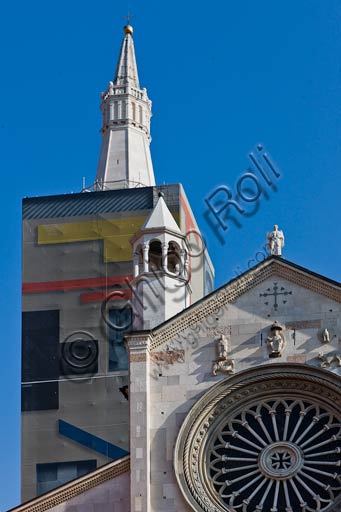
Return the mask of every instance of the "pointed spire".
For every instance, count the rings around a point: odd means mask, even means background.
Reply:
[[[159,198],[157,203],[150,215],[145,222],[140,231],[151,229],[167,229],[182,234],[175,220],[163,198],[163,193],[159,193]]]
[[[102,144],[95,183],[97,190],[132,188],[140,186],[155,186],[154,174],[149,145],[151,141],[150,131],[151,105],[146,88],[140,89],[133,41],[132,37],[133,29],[131,25],[125,25],[124,30],[124,36],[118,61],[114,82],[110,81],[107,90],[101,94],[102,100],[101,106],[102,116]]]
[[[124,30],[125,36],[122,43],[120,54],[116,70],[114,81],[114,85],[120,85],[120,86],[129,84],[137,89],[140,89],[136,60],[133,40],[132,36],[133,32],[133,27],[130,25],[125,25]]]

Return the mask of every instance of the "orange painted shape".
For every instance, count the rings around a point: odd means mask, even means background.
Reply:
[[[131,299],[132,295],[132,291],[129,289],[115,289],[117,290],[112,290],[93,292],[85,292],[81,294],[81,302],[82,304],[86,303],[103,302],[106,300],[109,302],[113,300],[127,300]]]
[[[91,278],[71,280],[54,281],[36,282],[31,282],[23,283],[22,290],[23,294],[30,293],[40,293],[56,291],[68,291],[86,289],[101,288],[112,287],[116,285],[121,286],[122,284],[126,284],[132,280],[132,275],[119,275],[115,276],[107,276],[96,278]]]

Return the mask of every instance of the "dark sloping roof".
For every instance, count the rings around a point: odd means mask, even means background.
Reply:
[[[147,210],[153,208],[153,187],[142,187],[140,188],[115,190],[50,196],[45,196],[34,198],[27,198],[23,199],[23,219],[29,219],[52,218],[78,216],[102,213]]]

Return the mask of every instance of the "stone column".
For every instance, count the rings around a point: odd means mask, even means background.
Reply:
[[[168,270],[168,243],[162,243],[162,268],[166,273]]]
[[[144,243],[143,246],[143,272],[145,273],[149,272],[149,243]]]
[[[149,384],[150,364],[149,355],[150,337],[145,334],[126,336],[129,354],[129,367],[130,383],[129,394],[130,416],[130,446],[131,468],[131,480],[130,495],[131,505],[130,512],[150,512],[150,393]]]
[[[184,276],[188,281],[190,278],[190,260],[188,255],[186,252],[186,257],[184,265]]]
[[[136,278],[139,274],[139,255],[138,253],[134,253],[133,262],[133,277]]]
[[[185,263],[186,251],[184,249],[180,249],[180,276],[185,276]]]

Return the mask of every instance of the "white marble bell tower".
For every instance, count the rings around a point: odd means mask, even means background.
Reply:
[[[188,248],[186,237],[181,232],[166,204],[161,193],[156,206],[142,227],[131,240],[133,247],[134,261],[134,278],[132,282],[133,292],[132,302],[134,314],[134,322],[133,326],[134,330],[150,329],[160,324],[189,306],[191,293]]]
[[[127,24],[124,28],[124,37],[116,70],[114,81],[110,81],[107,90],[101,94],[102,100],[101,106],[102,116],[102,143],[96,177],[96,189],[101,190],[131,188],[142,186],[155,186],[155,181],[150,151],[151,138],[150,133],[151,104],[145,88],[141,89],[138,76],[133,39],[133,27]]]

